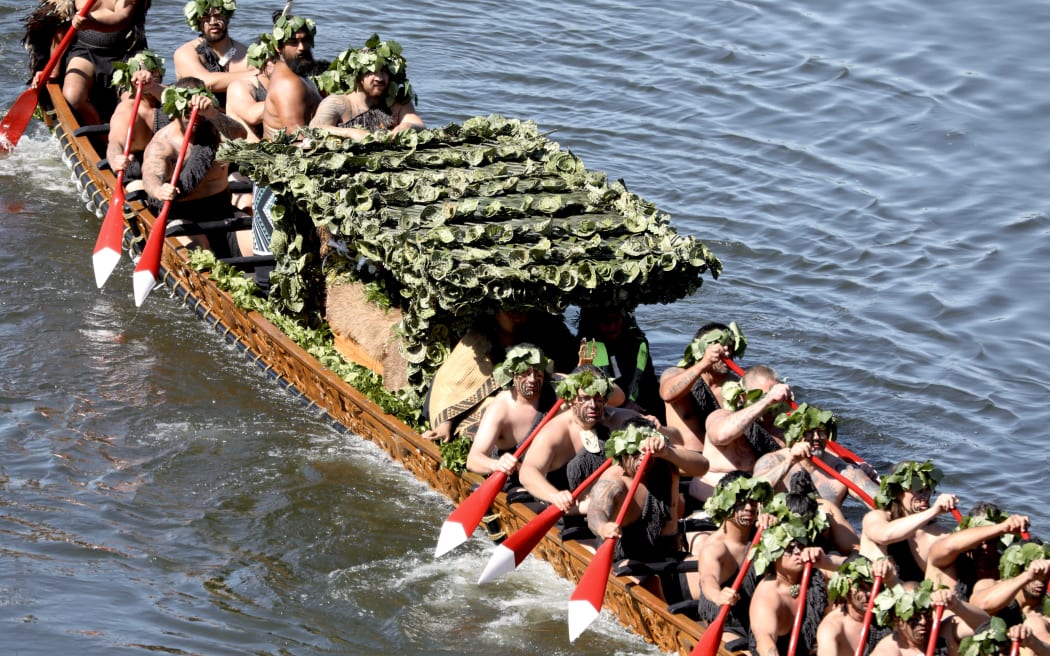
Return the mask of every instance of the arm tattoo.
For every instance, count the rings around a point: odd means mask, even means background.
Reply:
[[[247,133],[243,125],[225,113],[219,112],[215,118],[211,120],[223,137],[230,139],[244,138]]]
[[[793,465],[790,456],[786,456],[782,453],[774,452],[762,457],[760,461],[762,465],[761,469],[756,465],[754,475],[767,481],[774,488],[778,485],[791,469]]]
[[[142,165],[142,177],[143,183],[148,193],[155,196],[160,186],[167,182],[169,163],[174,161],[169,147],[159,145],[154,148],[147,148]]]
[[[588,526],[595,535],[599,535],[599,530],[603,525],[611,520],[615,507],[616,497],[622,487],[621,483],[599,478],[589,496],[589,505],[587,513],[587,520]]]

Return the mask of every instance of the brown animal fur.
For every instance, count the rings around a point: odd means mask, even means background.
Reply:
[[[351,339],[372,358],[380,363],[383,369],[384,387],[392,392],[407,386],[407,364],[401,355],[398,347],[400,340],[395,330],[402,317],[400,310],[396,309],[383,310],[365,298],[364,286],[358,283],[338,282],[328,287],[326,302],[327,320],[335,333]]]

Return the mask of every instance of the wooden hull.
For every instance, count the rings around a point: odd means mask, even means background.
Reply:
[[[163,249],[161,279],[180,300],[295,396],[327,413],[337,427],[374,442],[411,473],[457,504],[482,480],[474,474],[459,475],[441,467],[440,451],[399,419],[383,412],[379,407],[313,358],[260,314],[239,309],[229,295],[212,284],[207,274],[191,269],[174,239],[168,238]],[[688,654],[702,633],[702,626],[686,617],[667,612],[665,602],[626,577],[610,576],[604,607],[614,614],[625,626],[666,652]],[[116,179],[110,171],[97,169],[99,156],[87,137],[74,135],[78,124],[56,85],[51,84],[42,98],[46,120],[60,143],[64,158],[90,210],[101,216],[105,215]],[[560,540],[556,530],[550,531],[532,554],[548,562],[559,575],[575,583],[583,575],[592,553],[577,542]],[[133,215],[128,218],[125,233],[125,248],[140,250],[155,218],[142,203],[132,202]],[[509,504],[501,493],[494,504],[503,532],[513,533],[536,515],[523,504]],[[436,541],[442,519],[435,516],[434,537]],[[723,656],[732,654],[722,648]]]

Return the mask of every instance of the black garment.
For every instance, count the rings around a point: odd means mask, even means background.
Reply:
[[[819,624],[824,615],[827,604],[826,582],[822,572],[814,568],[812,572],[807,593],[805,609],[796,654],[800,656],[816,653],[816,637]],[[791,631],[783,635],[777,637],[777,652],[782,656],[787,654],[790,643]],[[749,634],[749,647],[753,656],[766,656],[758,653],[753,633]]]
[[[699,426],[705,426],[707,417],[713,412],[721,407],[720,406],[713,392],[702,378],[698,378],[693,387],[691,393],[693,408]]]
[[[337,127],[342,128],[354,127],[374,131],[380,129],[391,129],[395,126],[393,113],[389,108],[384,105],[371,108],[350,118],[346,121],[338,124]]]
[[[681,543],[679,534],[660,535],[671,516],[671,501],[673,474],[672,466],[668,461],[654,458],[648,467],[644,481],[648,494],[640,516],[637,521],[620,527],[622,534],[616,545],[614,552],[614,560],[628,559],[648,561],[662,560],[676,556],[680,550]]]
[[[611,437],[609,428],[601,424],[596,424],[592,430],[596,433],[599,443],[599,449],[597,453],[592,453],[581,447],[575,456],[566,466],[568,487],[558,488],[573,491],[604,464],[607,459],[604,453],[606,441]]]
[[[749,567],[748,571],[743,580],[738,592],[740,599],[728,612],[724,629],[740,637],[747,637],[750,632],[750,618],[749,609],[754,590],[758,580],[753,567]],[[699,619],[709,624],[715,620],[721,610],[721,606],[706,598],[701,588],[699,593],[698,604],[698,613]],[[727,580],[722,582],[723,587],[729,586],[739,573],[739,568]]]
[[[211,48],[203,38],[197,45],[195,51],[199,58],[203,67],[210,72],[216,73],[225,72],[229,72],[229,62],[221,63],[220,58]],[[221,92],[213,91],[219,103],[220,107],[225,107],[226,103],[226,92]]]

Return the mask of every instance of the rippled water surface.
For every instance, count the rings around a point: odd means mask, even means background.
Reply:
[[[1030,2],[860,2],[521,2],[416,2],[365,7],[300,0],[294,10],[319,20],[316,54],[327,58],[377,32],[404,44],[421,114],[433,126],[492,112],[534,120],[557,141],[668,212],[680,231],[702,237],[723,260],[726,273],[689,300],[639,310],[660,369],[674,362],[699,322],[736,319],[751,338],[746,361],[772,363],[794,385],[797,397],[836,411],[846,443],[882,469],[903,458],[934,458],[966,505],[985,498],[1032,516],[1036,534],[1050,521],[1046,502],[1050,224],[1045,190],[1050,161],[1050,63],[1045,54],[1050,5]],[[531,560],[520,575],[480,588],[473,583],[491,548],[480,540],[436,563],[431,557],[436,532],[450,507],[365,442],[336,433],[324,419],[308,413],[162,292],[135,310],[126,261],[102,293],[94,288],[89,259],[99,223],[73,191],[55,145],[37,123],[13,154],[0,158],[0,636],[4,653],[347,654],[626,654],[652,651],[605,616],[571,647],[566,638],[564,605],[571,588]],[[25,86],[20,22],[32,1],[0,0],[0,105],[6,110]],[[166,56],[192,36],[181,17],[181,3],[155,2],[149,20],[151,45]],[[274,6],[242,1],[231,30],[245,42],[263,29]]]

